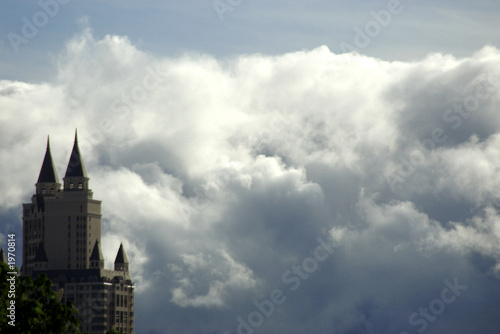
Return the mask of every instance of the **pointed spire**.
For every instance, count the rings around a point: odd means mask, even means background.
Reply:
[[[101,250],[100,245],[98,240],[95,241],[94,247],[89,260],[90,260],[90,268],[94,268],[103,269],[104,267],[104,258]]]
[[[104,258],[98,240],[96,240],[93,250],[90,257],[90,261],[99,261],[104,260]]]
[[[49,135],[47,138],[47,147],[45,156],[42,165],[42,166],[37,183],[59,183],[59,178],[58,180],[57,172],[54,166],[53,160],[51,155],[50,146]]]
[[[44,242],[40,242],[34,257],[33,263],[38,262],[49,262],[44,247]]]
[[[115,265],[118,264],[128,264],[129,262],[127,257],[122,243],[121,242],[120,247],[115,260]]]
[[[121,242],[119,250],[116,257],[114,265],[114,269],[115,271],[119,271],[128,272],[128,269],[129,263],[122,243]]]
[[[77,129],[75,132],[75,139],[73,149],[71,155],[66,172],[65,177],[87,177],[86,171],[83,162],[78,145]]]
[[[0,250],[0,262],[3,263],[7,264],[7,260],[3,246]]]

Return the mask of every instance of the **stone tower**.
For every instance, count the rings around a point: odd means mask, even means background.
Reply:
[[[55,289],[64,289],[63,300],[71,300],[80,311],[81,330],[85,332],[104,334],[113,328],[121,333],[134,333],[134,286],[128,270],[128,261],[123,245],[120,245],[115,262],[114,270],[104,269],[104,259],[101,249],[101,201],[93,199],[93,193],[89,186],[89,181],[79,148],[77,133],[75,133],[75,140],[64,178],[62,187],[52,158],[49,139],[47,139],[47,148],[38,179],[35,192],[30,203],[23,204],[23,264],[21,274],[33,276],[44,273],[53,281]]]

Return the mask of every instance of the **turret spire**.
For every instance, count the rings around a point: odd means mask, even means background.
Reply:
[[[90,267],[93,268],[98,268],[103,269],[104,267],[104,259],[100,246],[98,239],[95,243],[90,258]]]
[[[38,180],[38,183],[59,183],[59,178],[58,180],[57,172],[54,166],[53,160],[51,154],[49,136],[47,138],[47,145],[46,152],[42,165]]]
[[[47,257],[44,245],[44,242],[40,242],[35,254],[35,256],[33,260],[33,262],[49,262],[48,257]]]
[[[83,161],[79,148],[78,143],[77,130],[75,130],[75,139],[73,148],[66,172],[65,177],[87,177],[86,171],[84,166]]]
[[[116,257],[114,264],[115,270],[119,270],[128,271],[128,268],[129,262],[127,257],[122,243],[121,242],[119,250]]]

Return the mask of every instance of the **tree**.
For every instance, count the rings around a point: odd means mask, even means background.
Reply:
[[[106,332],[106,334],[119,334],[119,332],[117,332],[114,328],[112,329],[111,330]]]
[[[7,273],[12,272],[6,264],[0,262],[0,333],[8,334],[13,333],[32,334],[45,333],[50,334],[67,333],[80,334],[79,328],[80,322],[77,317],[78,311],[71,302],[61,303],[62,291],[56,292],[52,290],[52,281],[44,274],[38,275],[34,280],[28,276],[23,276],[13,275]],[[12,317],[7,317],[12,312],[7,308],[11,307],[11,301],[15,301],[15,321],[12,323]],[[15,292],[11,288],[11,282],[15,282]],[[15,327],[11,325],[15,323]]]

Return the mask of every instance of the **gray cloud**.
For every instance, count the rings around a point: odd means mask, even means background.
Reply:
[[[236,333],[243,319],[254,332],[281,333],[415,333],[425,325],[426,334],[446,331],[495,333],[499,323],[494,315],[499,297],[500,262],[498,205],[499,127],[496,114],[500,100],[500,51],[489,46],[464,59],[435,54],[414,62],[388,62],[356,54],[336,55],[325,47],[277,56],[247,55],[221,61],[202,54],[163,59],[138,49],[126,37],[108,36],[97,40],[88,29],[70,41],[59,58],[57,81],[40,84],[0,81],[2,117],[1,122],[0,203],[3,235],[16,223],[12,213],[30,196],[44,155],[45,136],[50,133],[54,160],[61,174],[68,160],[74,128],[78,127],[81,147],[96,198],[103,200],[103,252],[109,266],[120,241],[124,241],[137,285],[136,318],[138,333]],[[447,281],[468,286],[431,321],[419,314],[419,309],[437,305]],[[468,118],[453,109],[454,103],[475,103],[469,105]],[[265,304],[269,315],[258,308]]]

